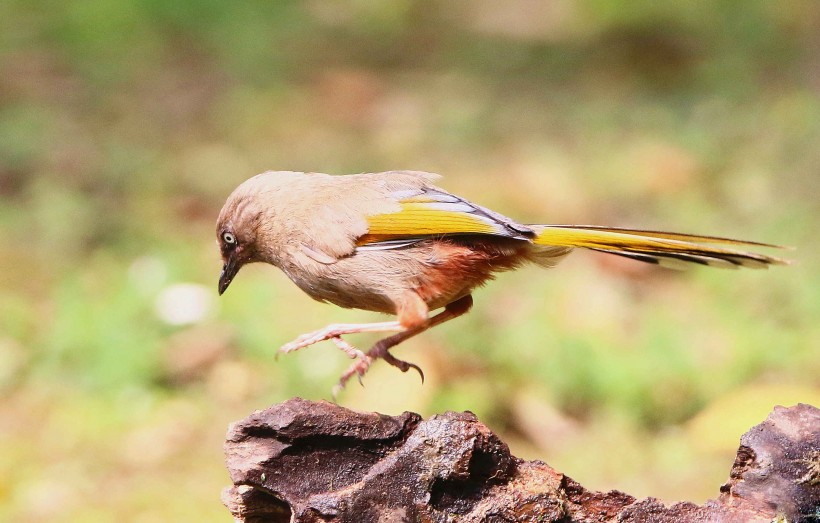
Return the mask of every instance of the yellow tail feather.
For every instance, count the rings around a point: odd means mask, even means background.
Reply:
[[[534,245],[549,247],[581,247],[622,256],[637,260],[674,268],[679,268],[689,263],[728,268],[736,268],[740,266],[754,268],[764,268],[772,264],[789,264],[789,260],[725,247],[715,247],[703,244],[720,244],[774,247],[778,246],[761,243],[717,237],[655,231],[650,231],[593,226],[569,225],[531,225],[537,235],[533,240]]]

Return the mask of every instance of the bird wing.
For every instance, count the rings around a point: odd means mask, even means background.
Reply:
[[[436,187],[426,186],[414,191],[404,191],[393,193],[399,204],[399,208],[394,212],[375,214],[367,216],[368,232],[357,239],[356,244],[358,249],[391,249],[403,247],[430,237],[439,237],[451,235],[488,235],[527,240],[534,238],[535,234],[531,228],[517,223],[500,214],[470,202]]]
[[[354,253],[357,249],[357,240],[369,232],[367,217],[400,212],[402,199],[420,195],[439,176],[431,173],[412,171],[389,171],[377,173],[364,173],[341,176],[334,176],[318,173],[303,174],[287,186],[288,206],[279,205],[277,216],[281,217],[278,229],[287,229],[286,234],[290,242],[299,246],[296,257],[305,257],[325,265],[331,264]],[[398,244],[389,242],[384,248],[397,248]]]

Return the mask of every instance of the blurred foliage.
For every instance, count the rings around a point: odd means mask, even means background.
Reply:
[[[407,168],[445,173],[442,186],[524,221],[606,224],[700,232],[794,245],[797,265],[767,271],[674,273],[585,253],[574,254],[551,274],[525,268],[478,292],[472,314],[402,345],[397,354],[423,366],[427,384],[380,364],[339,398],[343,405],[386,412],[470,409],[506,438],[521,457],[544,459],[588,486],[673,499],[705,500],[725,480],[739,435],[779,403],[820,403],[820,251],[816,239],[820,193],[820,4],[808,0],[787,2],[554,0],[395,2],[319,0],[288,2],[8,0],[0,4],[0,287],[0,519],[33,521],[227,521],[218,490],[227,483],[219,443],[229,422],[292,395],[325,399],[347,361],[329,344],[274,360],[277,346],[328,322],[371,320],[374,315],[313,303],[271,267],[248,267],[219,301],[214,290],[220,265],[212,227],[225,196],[242,180],[267,168],[341,173]]]

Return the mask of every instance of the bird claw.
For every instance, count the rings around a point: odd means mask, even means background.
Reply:
[[[389,364],[398,368],[403,372],[407,372],[411,368],[415,370],[419,374],[422,384],[423,384],[425,380],[425,376],[423,370],[417,365],[413,363],[398,359],[393,356],[386,351],[381,357]]]
[[[370,367],[374,359],[366,354],[362,353],[362,357],[357,361],[350,365],[348,368],[340,377],[339,383],[333,388],[333,397],[335,401],[337,396],[346,385],[350,378],[356,375],[360,385],[364,386],[362,378]]]
[[[363,353],[354,348],[357,352],[356,356],[359,360],[350,365],[346,371],[341,376],[338,384],[334,387],[332,392],[334,401],[350,379],[355,375],[359,381],[360,385],[364,386],[362,378],[369,369],[373,362],[378,359],[382,359],[389,364],[398,368],[403,372],[407,372],[410,369],[414,369],[420,377],[423,384],[425,380],[425,376],[421,368],[416,364],[395,358],[390,353],[377,347],[377,351],[372,349],[367,353]]]
[[[425,380],[425,376],[423,371],[419,366],[415,364],[409,363],[409,366],[415,370],[416,370],[420,377],[421,383],[424,384]]]

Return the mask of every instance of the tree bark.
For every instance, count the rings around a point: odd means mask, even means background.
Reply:
[[[471,413],[448,412],[425,420],[413,412],[395,416],[355,412],[327,402],[312,402],[297,398],[255,413],[229,427],[225,448],[232,485],[223,492],[223,501],[238,522],[311,522],[358,523],[381,522],[666,522],[820,522],[820,409],[802,404],[790,408],[776,407],[767,419],[742,436],[735,463],[717,498],[700,506],[686,502],[667,506],[652,498],[640,500],[619,491],[593,492],[540,461],[523,461],[511,455],[508,446]]]

